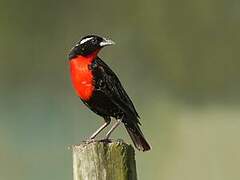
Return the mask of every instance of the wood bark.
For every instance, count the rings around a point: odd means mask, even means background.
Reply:
[[[76,180],[137,180],[136,166],[135,159],[135,152],[132,146],[127,144],[122,141],[118,140],[119,141],[97,141],[89,143],[85,143],[78,145],[72,146],[73,154],[73,179]]]

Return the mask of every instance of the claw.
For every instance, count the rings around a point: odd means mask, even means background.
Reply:
[[[95,139],[89,138],[84,141],[83,142],[87,144],[89,144],[96,141]]]
[[[101,140],[100,141],[100,142],[104,142],[108,143],[112,142],[112,139],[106,138]]]

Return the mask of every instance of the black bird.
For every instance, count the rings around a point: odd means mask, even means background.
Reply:
[[[77,94],[81,99],[85,105],[86,105],[94,112],[100,116],[104,118],[105,122],[89,139],[94,139],[104,128],[108,126],[110,122],[112,117],[117,119],[117,121],[106,135],[106,139],[108,139],[114,130],[121,122],[125,125],[126,129],[130,136],[135,146],[138,150],[145,151],[150,150],[150,146],[144,137],[140,129],[139,116],[131,100],[124,89],[115,73],[111,70],[109,66],[105,63],[97,56],[99,51],[106,46],[115,44],[114,42],[105,38],[95,35],[89,35],[82,38],[71,50],[69,54],[70,70],[72,83],[75,90]]]

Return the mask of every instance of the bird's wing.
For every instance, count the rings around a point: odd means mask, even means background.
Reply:
[[[131,100],[124,89],[115,73],[110,69],[110,67],[99,58],[96,58],[95,62],[95,66],[93,63],[93,67],[100,78],[98,79],[101,79],[101,82],[97,82],[95,83],[100,83],[103,88],[104,86],[104,88],[103,92],[117,105],[124,111],[126,111],[132,115],[133,115],[137,118],[135,118],[140,125],[140,123],[138,120],[139,116]]]

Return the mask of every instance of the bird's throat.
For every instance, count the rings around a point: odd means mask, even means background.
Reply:
[[[97,51],[87,56],[77,56],[77,57],[70,60],[70,71],[72,83],[75,90],[77,94],[81,99],[86,101],[90,99],[93,93],[94,89],[93,79],[93,75],[91,69],[88,67],[90,67],[92,62],[97,56],[98,51]]]

